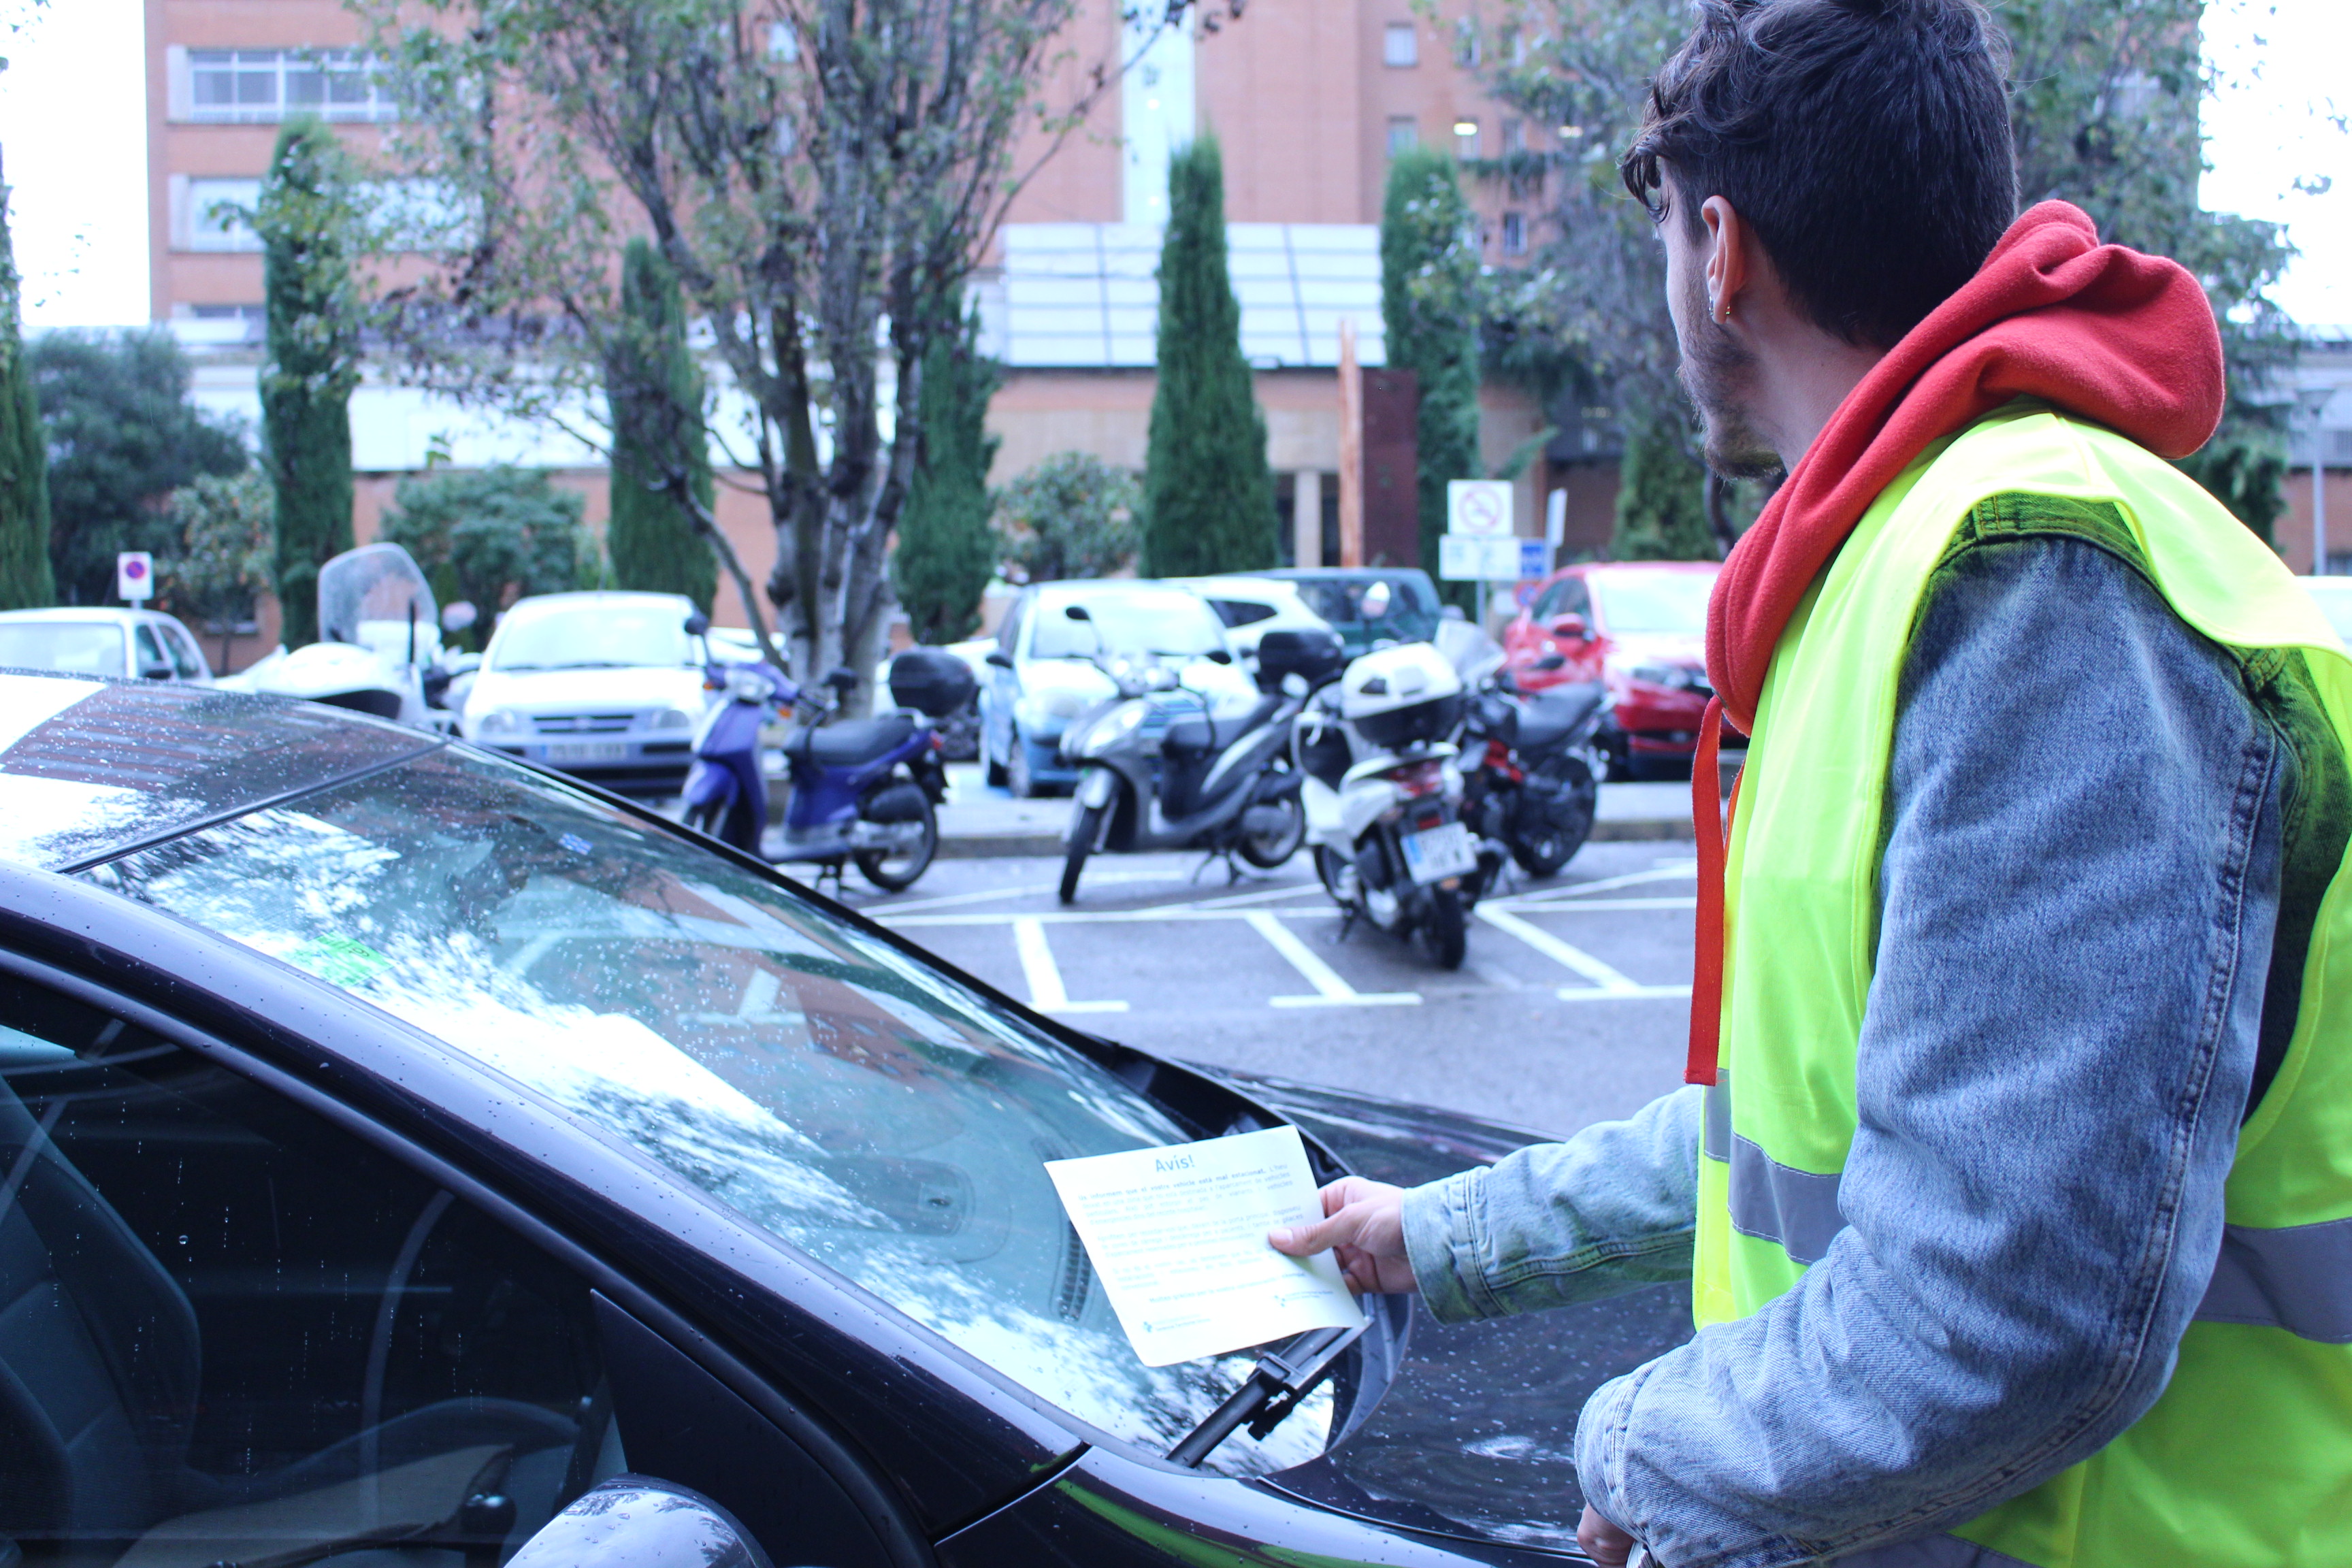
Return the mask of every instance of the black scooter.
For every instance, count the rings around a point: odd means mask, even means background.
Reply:
[[[1532,695],[1519,693],[1506,673],[1476,693],[1466,710],[1457,762],[1464,782],[1463,817],[1481,837],[1506,846],[1514,860],[1531,876],[1549,876],[1563,868],[1590,838],[1597,806],[1599,777],[1606,765],[1596,738],[1608,711],[1604,688],[1598,682],[1580,683]]]

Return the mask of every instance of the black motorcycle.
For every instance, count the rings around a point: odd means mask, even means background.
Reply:
[[[1591,837],[1597,805],[1599,777],[1606,765],[1596,738],[1607,713],[1604,688],[1598,682],[1581,683],[1531,695],[1517,692],[1505,674],[1477,691],[1466,708],[1456,763],[1464,780],[1463,818],[1480,837],[1506,847],[1515,861],[1531,876],[1550,876],[1566,865]]]

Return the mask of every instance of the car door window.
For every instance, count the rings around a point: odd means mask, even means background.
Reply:
[[[1030,600],[1024,595],[1015,599],[1002,623],[998,637],[998,648],[1009,657],[1017,655],[1019,637]]]
[[[1277,613],[1272,605],[1259,602],[1213,597],[1209,602],[1225,626],[1230,628],[1243,626],[1273,617]]]
[[[200,680],[205,679],[209,673],[189,634],[179,626],[167,625],[159,627],[179,679]]]
[[[136,626],[134,636],[137,667],[133,673],[144,677],[158,669],[169,671],[173,663],[157,638],[153,625],[142,622]]]
[[[394,1538],[415,1568],[458,1568],[500,1561],[571,1498],[626,1465],[602,1376],[590,1294],[579,1278],[463,1200],[265,1088],[97,1009],[10,977],[1,977],[0,1124],[0,1536],[40,1558],[151,1564],[330,1561]]]

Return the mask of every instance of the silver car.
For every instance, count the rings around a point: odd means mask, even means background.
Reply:
[[[213,672],[195,638],[179,620],[165,613],[141,609],[93,606],[0,612],[0,668],[43,669],[63,673],[209,685]]]

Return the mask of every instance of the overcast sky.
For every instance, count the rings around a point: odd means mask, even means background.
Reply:
[[[130,324],[148,319],[142,0],[56,0],[45,10],[28,13],[27,0],[0,0],[0,17],[32,16],[20,33],[0,42],[12,65],[0,79],[0,148],[13,196],[16,255],[26,280],[26,320],[34,326]],[[2337,116],[2352,110],[2352,7],[2342,0],[2210,0],[2207,21],[2209,55],[2231,84],[2206,110],[2210,172],[2202,187],[2206,206],[2284,222],[2303,254],[2274,295],[2292,315],[2307,324],[2352,326],[2352,139]]]

